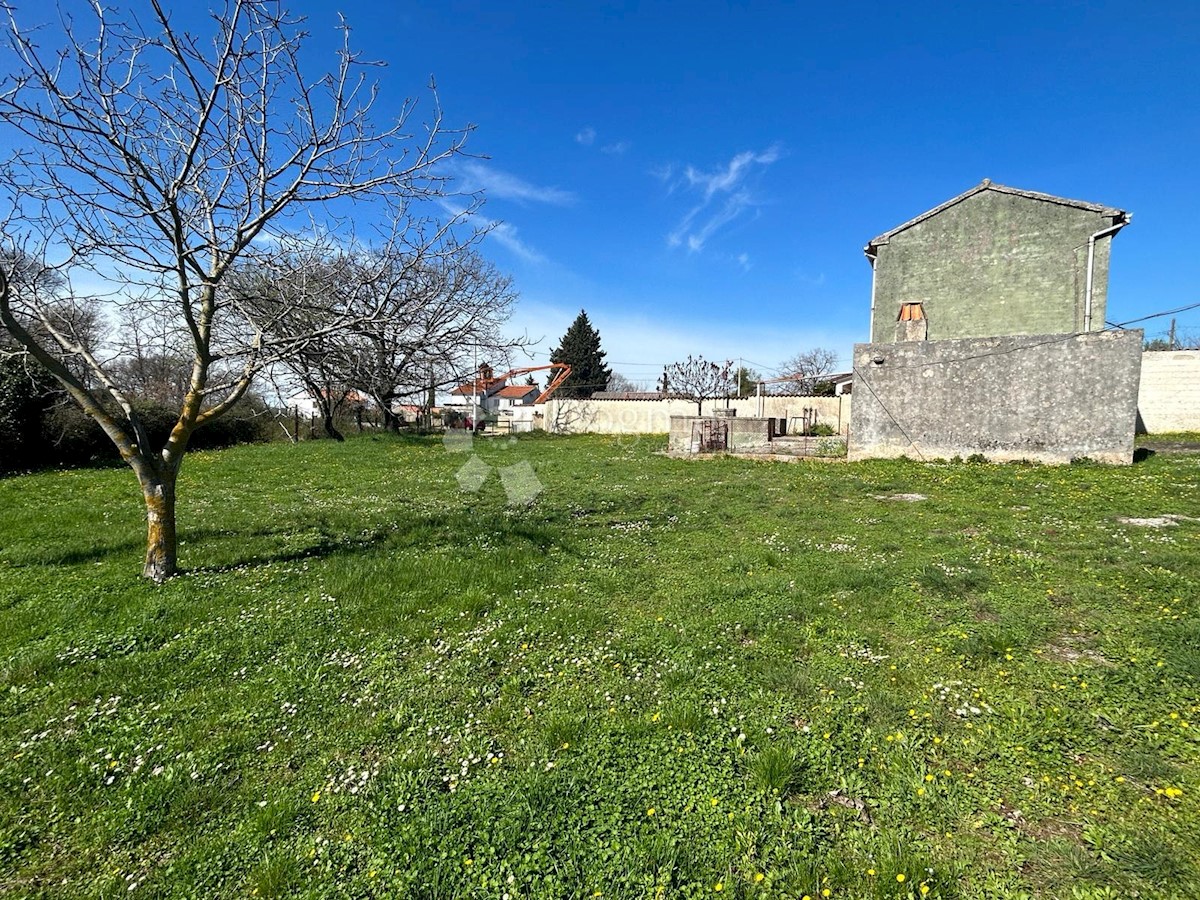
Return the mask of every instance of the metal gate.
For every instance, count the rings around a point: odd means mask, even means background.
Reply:
[[[694,452],[719,452],[728,450],[728,436],[729,428],[727,420],[719,419],[701,419],[693,422],[691,446]]]

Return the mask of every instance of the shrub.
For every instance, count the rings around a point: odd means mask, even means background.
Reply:
[[[43,455],[40,443],[41,420],[50,402],[49,384],[26,369],[24,361],[16,357],[0,357],[0,472],[20,471],[38,466]]]
[[[120,457],[115,447],[99,425],[73,404],[64,402],[48,410],[43,418],[39,437],[40,451],[38,462],[42,465],[69,467],[110,464],[119,461]],[[246,443],[264,442],[271,439],[272,418],[264,412],[265,408],[261,402],[254,399],[245,399],[224,416],[196,430],[189,443],[189,449],[210,450]],[[178,415],[177,410],[163,405],[140,403],[135,405],[153,444],[160,445],[166,441]]]

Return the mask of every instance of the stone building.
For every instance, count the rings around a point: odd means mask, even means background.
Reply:
[[[1104,331],[1111,239],[1132,217],[1121,210],[985,182],[873,240],[865,248],[874,270],[871,309],[871,342],[854,346],[855,391],[848,452],[849,459],[906,456],[922,459],[980,455],[996,461],[1025,459],[1057,464],[1081,457],[1125,465],[1133,459],[1142,337],[1142,331]]]
[[[875,238],[863,249],[873,268],[870,342],[880,342],[1088,332],[1104,328],[1111,240],[1132,216],[1120,209],[984,182]]]

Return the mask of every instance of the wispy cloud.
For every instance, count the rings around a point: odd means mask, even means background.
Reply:
[[[781,158],[782,152],[776,144],[760,152],[747,151],[736,155],[726,164],[713,170],[702,170],[690,165],[685,167],[681,178],[676,179],[673,165],[654,173],[673,191],[677,188],[701,195],[699,200],[667,235],[667,243],[673,247],[686,246],[689,252],[700,252],[708,241],[723,227],[758,208],[762,203],[747,185],[750,179]]]
[[[600,152],[609,155],[624,155],[632,146],[632,142],[625,139],[609,141],[599,146]],[[575,134],[575,141],[582,146],[591,147],[596,144],[599,135],[595,127],[587,126]]]
[[[559,188],[535,185],[515,175],[475,161],[467,161],[460,164],[457,170],[465,192],[482,191],[488,198],[540,203],[562,206],[573,204],[576,198],[573,193]]]
[[[494,241],[525,262],[537,264],[545,263],[547,259],[544,255],[520,238],[517,227],[508,222],[484,217],[476,213],[480,217],[470,220],[485,233],[485,239]],[[466,220],[469,215],[468,209],[461,204],[454,202],[447,198],[441,198],[438,203],[452,219]]]
[[[520,239],[517,228],[509,223],[503,222],[493,222],[488,233],[488,237],[507,249],[516,256],[530,263],[546,263],[546,257],[535,249]]]
[[[752,267],[750,258],[747,253],[743,252],[737,256],[737,261],[744,271],[749,271]]]

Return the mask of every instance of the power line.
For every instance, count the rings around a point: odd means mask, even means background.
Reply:
[[[1200,302],[1157,313],[1120,323],[1112,327],[1116,329],[1121,329],[1128,325],[1176,314],[1198,308],[1200,308]]]

